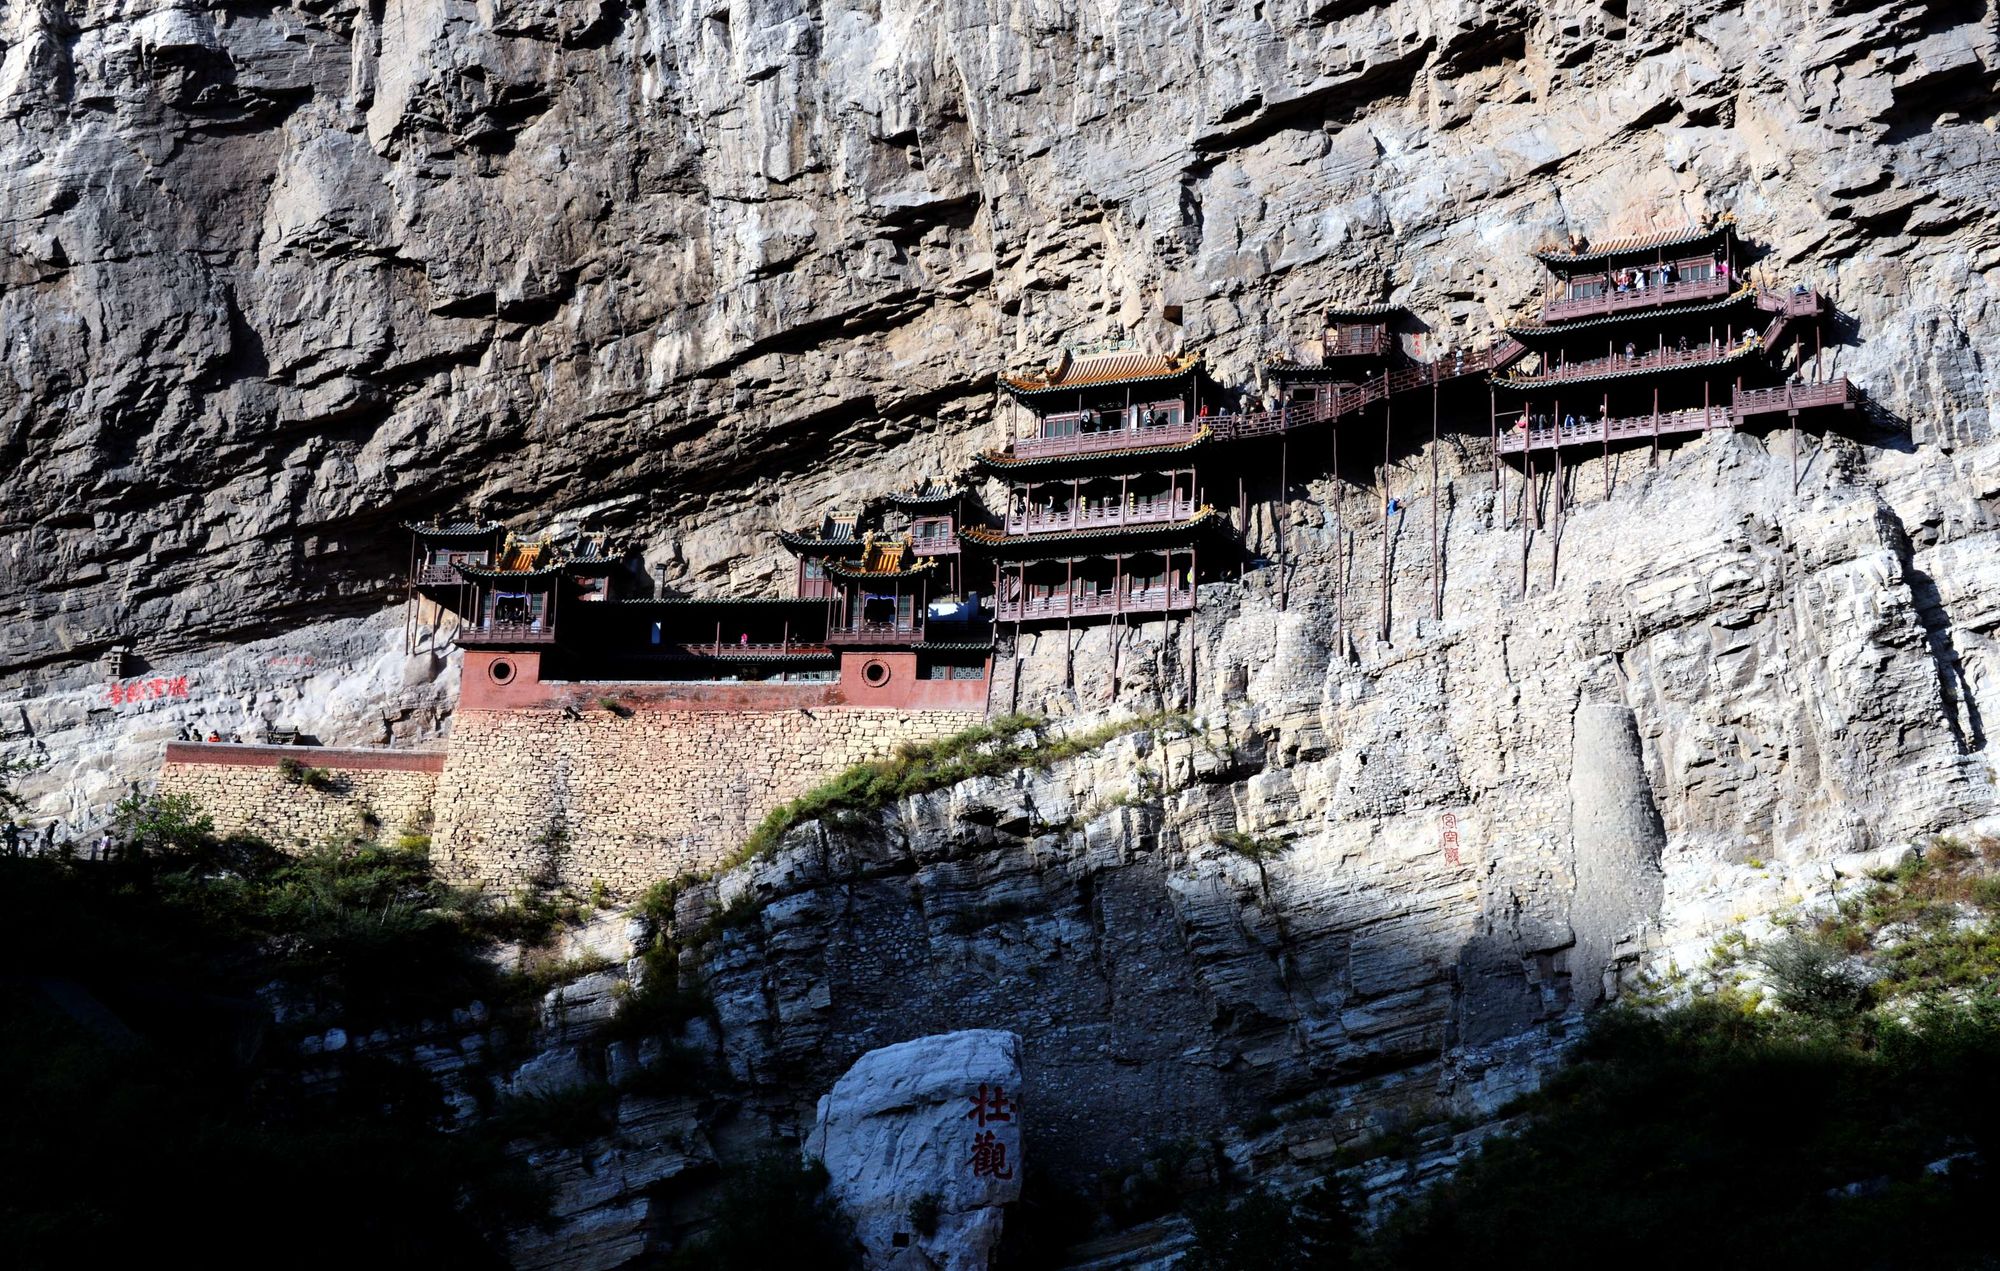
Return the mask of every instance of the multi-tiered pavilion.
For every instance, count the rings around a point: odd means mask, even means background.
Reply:
[[[1801,411],[1853,405],[1854,395],[1844,377],[1821,378],[1818,340],[1826,306],[1820,294],[1802,284],[1783,290],[1754,285],[1746,276],[1743,248],[1728,217],[1714,225],[1534,253],[1547,272],[1540,321],[1509,327],[1508,335],[1535,354],[1534,364],[1494,380],[1517,404],[1495,446],[1502,455],[1613,444],[1732,428],[1775,415],[1795,420]]]
[[[832,701],[860,704],[952,708],[983,707],[990,637],[982,610],[951,597],[933,605],[929,592],[941,560],[957,560],[954,514],[934,485],[911,493],[922,509],[922,551],[910,533],[857,532],[853,516],[831,516],[813,533],[780,535],[802,560],[796,596],[708,597],[667,595],[647,579],[635,553],[614,552],[604,534],[549,534],[533,538],[507,532],[494,522],[413,523],[411,596],[456,619],[453,640],[467,653],[463,673],[468,706],[546,705],[551,692],[677,684],[684,686],[825,685]],[[760,700],[746,687],[719,699],[749,709]]]
[[[1031,418],[1031,432],[977,458],[983,469],[1007,485],[1000,527],[968,527],[959,532],[965,546],[993,559],[994,621],[1015,623],[1165,616],[1194,609],[1199,538],[1215,518],[1202,499],[1197,460],[1212,434],[1200,401],[1199,357],[1120,350],[1074,354],[1066,350],[1048,367],[1026,374],[1000,376],[1000,384]]]

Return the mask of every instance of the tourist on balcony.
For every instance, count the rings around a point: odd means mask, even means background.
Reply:
[[[742,632],[739,637],[739,647],[746,647],[750,644],[747,632]]]
[[[1562,427],[1565,432],[1574,430],[1576,423],[1575,416],[1571,413],[1566,413],[1564,417]]]
[[[1636,347],[1634,342],[1628,340],[1624,350],[1624,356],[1628,362],[1634,360],[1636,353]]]

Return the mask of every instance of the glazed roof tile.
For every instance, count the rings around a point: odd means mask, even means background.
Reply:
[[[1551,324],[1530,322],[1504,328],[1506,334],[1518,339],[1561,334],[1618,324],[1640,319],[1658,320],[1715,311],[1739,304],[1755,294],[1755,286],[1746,286],[1720,299],[1651,308],[1636,308],[1620,313]]]
[[[1542,250],[1531,253],[1535,258],[1549,265],[1568,265],[1592,263],[1631,253],[1681,246],[1719,237],[1732,231],[1734,218],[1726,215],[1716,225],[1706,228],[1688,227],[1610,240],[1578,251]]]
[[[1329,306],[1324,312],[1326,318],[1332,322],[1351,321],[1389,317],[1409,312],[1407,306],[1386,302]]]
[[[1144,525],[1103,527],[1095,529],[1020,535],[1012,535],[986,527],[968,527],[960,531],[960,537],[967,543],[999,555],[1034,555],[1073,545],[1091,546],[1110,542],[1137,543],[1154,542],[1182,537],[1203,529],[1215,521],[1215,509],[1205,504],[1193,516],[1181,521]]]
[[[945,503],[957,499],[961,492],[958,487],[933,478],[914,490],[894,492],[887,496],[890,502],[904,506],[915,506]]]
[[[498,533],[504,528],[500,522],[457,521],[448,523],[404,523],[404,528],[410,532],[424,537],[441,538],[458,538],[483,537]]]
[[[1072,355],[1065,349],[1054,363],[1041,371],[1019,375],[1002,373],[999,381],[1013,393],[1025,395],[1172,379],[1188,374],[1198,367],[1200,359],[1198,354],[1174,355],[1126,351]]]

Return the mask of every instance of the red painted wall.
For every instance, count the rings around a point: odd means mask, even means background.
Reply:
[[[847,705],[912,710],[986,710],[989,680],[926,680],[918,678],[916,652],[850,652],[842,654],[840,673],[841,700]],[[870,683],[870,667],[878,668],[877,683]],[[985,671],[990,676],[990,658]]]
[[[775,710],[838,705],[907,710],[986,710],[988,680],[925,680],[917,677],[917,654],[912,651],[843,653],[838,682],[754,682],[648,681],[617,683],[541,683],[539,652],[465,650],[459,707],[472,710],[550,709],[570,705],[586,708],[605,696],[633,709],[717,710]],[[495,663],[505,663],[512,672],[503,682],[494,675]],[[869,683],[869,665],[880,667],[879,683]]]

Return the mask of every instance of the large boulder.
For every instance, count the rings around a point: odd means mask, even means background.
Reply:
[[[806,1151],[825,1162],[833,1194],[854,1221],[868,1267],[983,1271],[1002,1234],[1002,1206],[1019,1198],[1022,1186],[1019,1036],[1001,1030],[965,1030],[888,1046],[864,1054],[821,1100]]]

